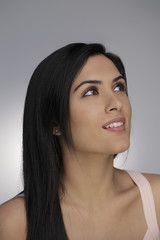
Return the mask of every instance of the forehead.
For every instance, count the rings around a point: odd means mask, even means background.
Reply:
[[[118,73],[119,75],[119,71],[118,70],[112,61],[103,55],[95,55],[97,56],[93,56],[89,57],[87,61],[75,79],[73,83],[73,85],[74,85],[81,82],[82,81],[92,79],[99,80],[108,79],[106,78],[111,79],[117,76]]]

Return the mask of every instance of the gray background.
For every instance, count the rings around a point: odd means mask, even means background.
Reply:
[[[129,94],[133,112],[132,117],[132,122],[131,145],[129,152],[124,154],[116,160],[115,165],[121,168],[132,169],[144,172],[160,173],[160,160],[159,156],[160,142],[159,112],[160,96],[160,45],[160,0],[154,0],[80,0],[61,0],[53,1],[29,0],[25,1],[21,0],[0,0],[0,123],[0,203],[4,202],[15,195],[23,189],[22,178],[22,146],[21,142],[22,128],[22,121],[24,100],[28,83],[32,73],[39,62],[45,57],[58,48],[72,42],[100,42],[104,44],[108,50],[120,55],[125,65],[128,78]]]

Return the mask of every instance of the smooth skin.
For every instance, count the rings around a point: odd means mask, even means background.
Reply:
[[[125,90],[125,82],[122,76],[116,83],[114,79],[121,75],[115,66],[109,59],[102,55],[90,57],[76,78],[72,85],[70,93],[70,123],[74,146],[74,150],[68,150],[62,136],[58,136],[62,147],[64,160],[64,176],[62,176],[66,191],[64,197],[59,190],[61,201],[60,200],[65,227],[70,240],[131,240],[142,240],[147,230],[140,193],[137,187],[126,172],[113,167],[113,156],[128,149],[130,144],[130,133],[131,111],[130,103]],[[25,239],[26,233],[26,222],[24,201],[22,197],[7,202],[0,207],[0,240],[21,240]],[[149,181],[153,191],[155,201],[157,217],[159,226],[160,226],[160,175],[150,174],[144,174]],[[122,132],[111,132],[102,128],[106,122],[117,117],[125,117],[125,130]],[[81,83],[95,79],[96,83]],[[52,134],[57,134],[54,130]]]

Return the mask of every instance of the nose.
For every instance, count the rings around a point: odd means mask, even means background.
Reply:
[[[105,112],[108,113],[112,111],[119,111],[121,110],[123,105],[121,100],[115,96],[113,93],[113,95],[108,98],[107,98],[105,106]]]

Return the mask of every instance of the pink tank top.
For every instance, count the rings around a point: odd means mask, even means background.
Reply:
[[[126,172],[128,173],[139,189],[141,196],[143,207],[145,217],[148,228],[143,240],[160,240],[160,233],[157,221],[156,213],[153,195],[150,183],[148,181],[141,173],[135,171],[127,170]]]

